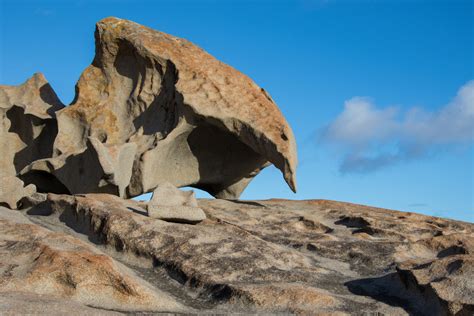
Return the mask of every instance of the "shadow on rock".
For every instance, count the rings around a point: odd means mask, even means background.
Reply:
[[[344,284],[350,292],[356,295],[367,296],[391,306],[403,308],[409,315],[449,315],[445,307],[439,299],[431,289],[419,285],[407,275],[402,274],[398,271],[378,277],[366,278],[349,281]]]

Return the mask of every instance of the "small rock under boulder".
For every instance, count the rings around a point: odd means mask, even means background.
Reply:
[[[148,217],[155,218],[171,222],[187,223],[194,224],[202,221],[206,219],[206,216],[202,209],[198,207],[198,204],[193,191],[182,191],[171,184],[167,182],[159,185],[154,191],[151,199],[147,206]]]

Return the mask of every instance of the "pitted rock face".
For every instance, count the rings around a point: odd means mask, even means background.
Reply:
[[[34,162],[22,171],[22,178],[26,183],[35,183],[40,191],[71,193],[104,192],[130,198],[152,190],[162,183],[168,182],[178,187],[193,186],[204,190],[217,197],[226,198],[237,198],[253,178],[266,166],[273,164],[282,171],[284,178],[292,190],[296,190],[295,174],[297,161],[295,140],[290,127],[268,93],[243,74],[217,60],[203,50],[189,42],[145,27],[130,21],[113,18],[107,18],[97,23],[96,34],[96,55],[93,62],[83,73],[76,86],[76,96],[73,104],[57,112],[58,134],[54,142],[53,157]],[[131,142],[133,147],[122,147]]]

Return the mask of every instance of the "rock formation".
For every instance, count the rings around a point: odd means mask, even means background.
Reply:
[[[0,86],[0,157],[0,178],[7,176],[14,176],[32,162],[39,159],[52,157],[53,153],[53,146],[57,133],[57,123],[55,119],[55,112],[64,107],[42,74],[36,74],[19,87],[5,86]]]
[[[83,72],[76,86],[76,98],[70,106],[64,107],[41,75],[36,75],[21,87],[0,87],[0,106],[4,111],[2,137],[6,159],[2,168],[8,175],[18,174],[26,184],[35,184],[39,191],[71,194],[84,193],[108,193],[127,198],[153,191],[160,184],[168,182],[178,187],[191,186],[202,189],[219,198],[238,198],[249,182],[266,166],[273,164],[282,171],[284,178],[292,190],[296,190],[296,146],[292,131],[268,93],[246,76],[231,67],[220,62],[190,42],[147,28],[132,22],[115,18],[108,18],[96,23],[96,55],[91,65]]]
[[[255,201],[199,200],[198,205],[208,218],[195,225],[168,222],[146,216],[149,203],[123,199],[109,194],[65,195],[49,194],[32,206],[19,212],[0,209],[0,314],[21,299],[23,304],[8,309],[14,314],[33,312],[40,301],[47,305],[53,299],[57,311],[81,304],[97,308],[94,313],[101,314],[104,308],[111,312],[175,312],[213,314],[256,314],[342,315],[367,314],[404,315],[472,315],[474,311],[474,225],[466,223],[415,214],[322,200],[302,201],[275,200]]]

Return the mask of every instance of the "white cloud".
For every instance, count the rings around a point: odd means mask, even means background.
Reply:
[[[397,127],[395,121],[397,113],[397,109],[392,107],[380,110],[377,109],[369,98],[355,97],[346,101],[344,106],[344,110],[336,119],[333,123],[329,125],[326,131],[326,136],[331,140],[339,142],[347,145],[356,146],[363,146],[368,142],[375,140],[381,140],[390,136]]]
[[[330,124],[326,127],[321,135],[321,139],[326,143],[334,145],[342,151],[343,157],[341,167],[341,172],[367,172],[401,161],[421,157],[441,146],[449,147],[474,143],[474,79],[461,87],[453,100],[438,111],[432,112],[416,107],[402,113],[399,108],[391,107],[379,109],[370,98],[355,97],[345,102],[343,112]]]

